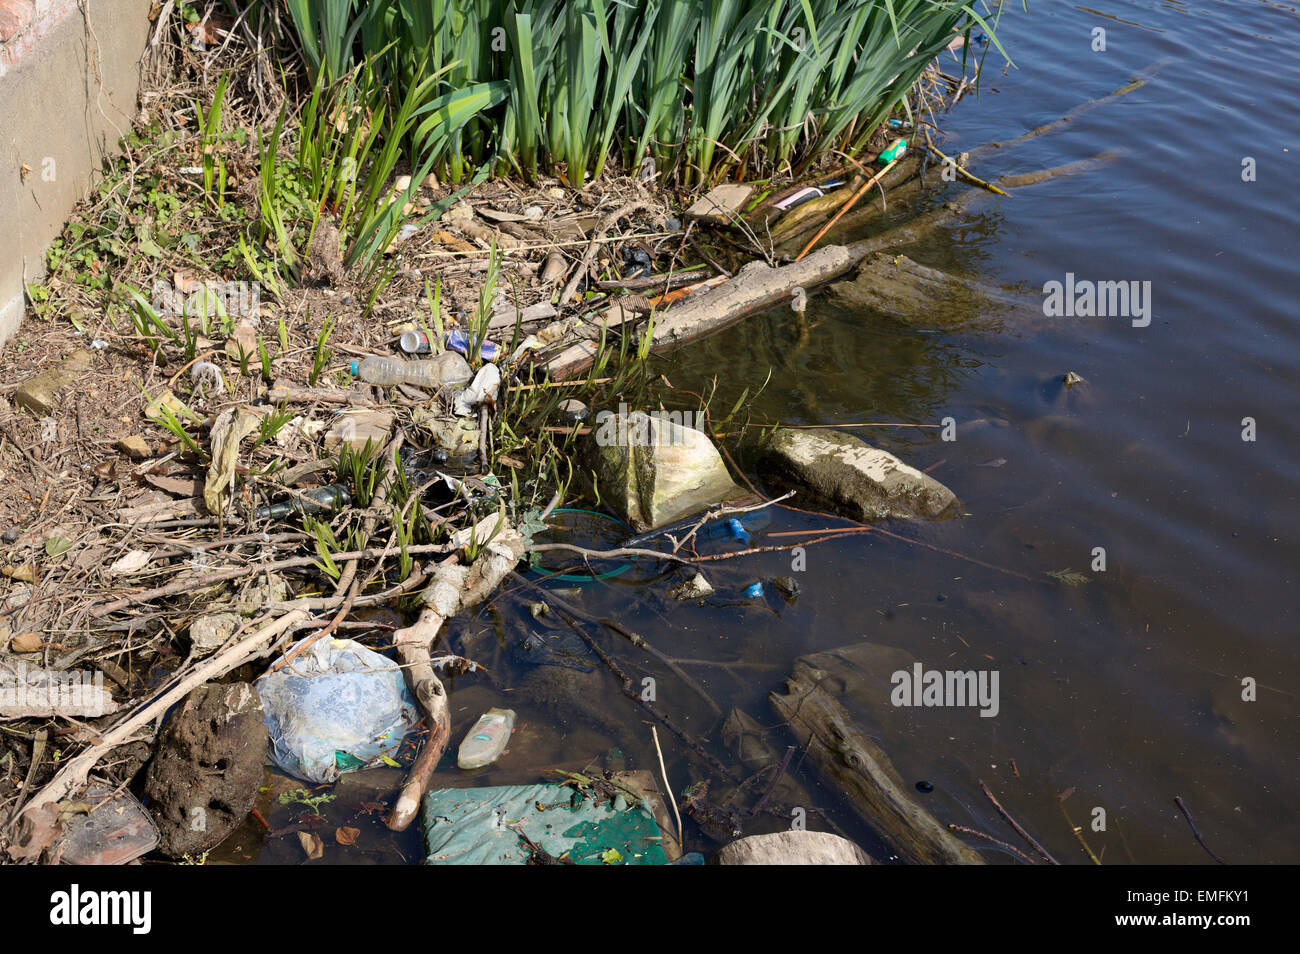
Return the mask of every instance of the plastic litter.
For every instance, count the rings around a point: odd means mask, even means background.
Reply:
[[[305,513],[310,514],[343,509],[351,504],[351,497],[345,485],[334,484],[305,491],[299,497],[258,508],[252,514],[253,519],[281,519],[295,513]]]
[[[424,331],[407,331],[400,336],[399,345],[404,352],[410,354],[426,354],[431,352],[431,341]],[[448,349],[467,356],[469,349],[469,340],[463,331],[454,328],[444,339],[444,346]],[[486,361],[494,361],[498,355],[499,345],[486,340],[480,343],[480,357]]]
[[[390,386],[403,384],[435,390],[445,385],[462,384],[469,378],[469,370],[460,356],[442,354],[429,360],[407,362],[397,358],[385,356],[374,356],[350,363],[352,374],[365,382],[381,386]]]
[[[84,794],[77,800],[86,806],[85,813],[72,814],[65,823],[63,831],[52,848],[51,855],[63,864],[84,865],[125,865],[156,848],[161,838],[154,821],[136,798],[129,792],[118,793],[113,786],[95,781],[89,784]]]
[[[493,364],[488,363],[481,367],[469,387],[457,393],[454,400],[453,411],[457,416],[468,416],[473,409],[486,400],[495,400],[501,380],[500,370]]]
[[[887,148],[881,152],[878,158],[878,162],[883,166],[900,158],[905,154],[908,144],[906,139],[898,139]]]
[[[276,766],[296,777],[322,783],[334,782],[341,773],[380,765],[397,750],[407,732],[419,721],[417,706],[407,690],[401,669],[391,660],[349,639],[322,639],[308,647],[281,670],[266,673],[254,683],[266,711],[265,722],[270,735],[270,758]]]
[[[517,716],[513,710],[493,707],[483,714],[469,731],[459,747],[457,763],[462,770],[476,769],[491,764],[500,756],[508,742]]]
[[[648,251],[638,245],[630,245],[623,248],[622,255],[625,267],[625,271],[622,277],[626,280],[650,275],[652,271],[652,260]]]
[[[617,809],[612,798],[598,802],[569,787],[550,784],[465,789],[446,789],[427,793],[422,807],[428,864],[465,864],[522,865],[529,861],[530,850],[521,833],[549,854],[580,864],[664,865],[670,861],[664,847],[665,836],[646,797],[624,810]]]
[[[739,519],[733,517],[725,520],[706,524],[700,535],[709,540],[715,540],[736,541],[746,546],[750,543],[751,537],[744,525]]]

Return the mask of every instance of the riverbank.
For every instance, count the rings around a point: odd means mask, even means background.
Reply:
[[[5,729],[19,743],[10,750],[11,854],[29,859],[60,850],[68,814],[90,773],[112,756],[111,783],[125,786],[157,753],[129,739],[199,687],[222,680],[216,711],[235,733],[257,732],[233,686],[301,664],[352,631],[397,658],[423,717],[423,728],[374,758],[408,771],[402,792],[387,809],[390,828],[409,827],[451,734],[448,674],[468,679],[484,665],[475,655],[431,652],[445,624],[510,584],[520,560],[569,548],[575,563],[549,571],[599,577],[600,562],[640,557],[687,567],[745,558],[748,549],[708,550],[593,547],[542,539],[552,513],[603,507],[635,532],[682,520],[692,536],[766,507],[747,501],[721,457],[744,400],[726,413],[656,377],[650,354],[687,343],[781,300],[791,301],[914,233],[811,252],[822,224],[874,186],[901,190],[925,180],[921,162],[889,154],[907,120],[881,126],[878,150],[796,180],[747,182],[741,199],[723,189],[684,197],[635,179],[608,176],[577,192],[554,181],[489,180],[454,192],[435,178],[395,175],[377,195],[381,203],[442,210],[428,226],[397,230],[367,265],[354,265],[328,216],[315,223],[302,261],[290,261],[283,239],[250,248],[242,224],[265,216],[268,181],[279,174],[264,141],[231,119],[255,104],[223,103],[221,84],[209,109],[153,101],[160,122],[141,131],[51,254],[51,277],[31,293],[38,314],[5,355],[7,460],[6,649],[15,666],[46,670],[56,682],[88,663],[107,676],[73,707],[28,695],[32,722]],[[696,449],[717,477],[710,494],[684,505],[665,477],[693,483],[681,457],[632,461],[643,442],[614,441],[613,458],[588,466],[584,457],[602,411],[621,406],[704,422],[652,445]],[[243,822],[248,786],[208,820],[199,839],[179,837],[191,813],[163,795],[207,790],[184,776],[185,758],[172,765],[183,776],[144,781],[170,855],[199,858]],[[581,611],[554,594],[529,607],[539,617],[551,606],[628,692],[726,782],[736,771],[706,754],[689,730],[631,690],[625,674],[580,625]],[[438,380],[367,379],[366,358],[397,353],[404,337],[428,345]],[[817,494],[861,520],[899,512],[840,479]],[[699,825],[723,832],[732,815],[696,789],[682,803]],[[951,493],[887,489],[933,517],[953,505]],[[527,676],[540,700],[573,696],[574,685],[549,673]],[[754,806],[785,813],[771,798],[787,767],[766,761],[767,790],[750,790]],[[854,449],[850,468],[871,473],[882,464]],[[781,469],[831,452],[790,450]],[[369,606],[398,610],[389,623],[366,618]],[[318,816],[319,788],[296,801]],[[655,650],[626,628],[621,635],[652,657]],[[955,206],[921,221],[927,226],[957,213]]]

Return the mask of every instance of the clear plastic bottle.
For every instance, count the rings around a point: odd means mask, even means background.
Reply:
[[[464,770],[479,768],[490,764],[498,758],[508,742],[517,716],[513,710],[493,707],[483,714],[466,735],[458,751],[458,767]]]
[[[352,362],[352,373],[367,383],[382,386],[392,386],[404,384],[423,388],[436,389],[445,385],[462,384],[470,379],[470,369],[462,357],[452,352],[445,352],[432,359],[417,361],[407,361],[387,356],[375,356]]]

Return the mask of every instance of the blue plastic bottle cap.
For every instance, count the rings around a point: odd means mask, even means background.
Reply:
[[[353,359],[350,364],[350,372],[355,378],[358,374],[359,366],[359,362],[355,359]]]

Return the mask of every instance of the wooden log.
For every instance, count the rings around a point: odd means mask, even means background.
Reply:
[[[545,361],[544,366],[548,376],[557,381],[572,378],[591,367],[597,355],[601,328],[607,333],[618,330],[625,324],[634,321],[641,316],[641,312],[620,304],[615,304],[606,309],[599,318],[591,323],[595,340],[580,340],[570,344],[556,355]]]
[[[807,758],[828,785],[842,792],[850,807],[906,862],[917,864],[984,864],[982,858],[972,849],[960,841],[911,798],[886,753],[863,731],[856,726],[839,701],[820,687],[829,674],[799,659],[783,693],[773,691],[768,697],[797,739],[807,741]]]
[[[978,280],[961,277],[917,263],[905,255],[879,252],[868,256],[850,278],[832,283],[828,291],[829,299],[838,304],[858,310],[866,310],[929,326],[940,326],[977,321],[983,323],[1015,314],[1041,316],[1042,299],[1006,290]]]
[[[845,273],[861,260],[848,247],[829,245],[799,262],[773,268],[762,262],[752,262],[740,269],[732,279],[710,292],[670,310],[654,324],[651,347],[657,351],[669,350],[713,333],[751,314],[792,298],[796,289],[806,289]]]

